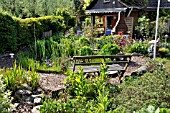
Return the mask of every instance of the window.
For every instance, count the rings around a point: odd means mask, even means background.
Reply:
[[[110,2],[110,0],[104,0],[104,4],[106,2]]]

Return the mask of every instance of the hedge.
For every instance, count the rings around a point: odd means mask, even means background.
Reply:
[[[22,19],[18,18],[16,19],[18,23],[17,32],[18,30],[18,41],[17,39],[19,45],[18,46],[28,45],[29,43],[34,42],[34,32],[35,30],[35,35],[37,39],[40,39],[42,37],[42,33],[48,31],[52,30],[53,32],[54,33],[61,32],[65,30],[66,28],[64,24],[62,24],[63,20],[63,17],[57,16],[46,16],[44,17],[34,18],[30,18]]]
[[[8,15],[4,13],[2,13],[4,14],[0,13],[0,46],[1,44],[0,51],[1,53],[5,51],[15,50],[17,47],[17,39],[16,26],[17,26],[16,22],[13,18]]]
[[[6,14],[2,13],[0,13],[0,41],[1,48],[0,49],[0,53],[2,53],[6,51],[16,51],[18,47],[19,48],[22,47],[34,42],[34,32],[37,39],[41,39],[42,37],[42,33],[48,31],[52,30],[52,33],[55,34],[62,32],[64,32],[69,28],[74,25],[74,21],[70,22],[67,27],[64,23],[64,17],[60,16],[47,16],[36,18],[28,18],[24,19],[12,17]],[[76,18],[71,18],[69,19],[73,20]]]

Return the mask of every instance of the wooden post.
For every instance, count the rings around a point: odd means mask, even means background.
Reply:
[[[107,24],[107,16],[104,16],[104,34],[106,34]]]
[[[35,46],[35,50],[36,58],[34,59],[37,59],[37,48],[36,41],[35,28],[35,22],[34,25],[34,34]]]
[[[95,15],[92,16],[93,20],[92,22],[94,27],[95,23]]]

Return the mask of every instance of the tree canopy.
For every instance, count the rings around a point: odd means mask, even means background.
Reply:
[[[51,15],[56,15],[56,11],[59,9],[64,9],[68,11],[70,13],[72,13],[74,8],[74,4],[72,0],[0,0],[0,11],[2,12],[6,12],[14,16],[23,18],[32,17],[42,16]]]

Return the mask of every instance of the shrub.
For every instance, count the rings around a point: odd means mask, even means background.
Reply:
[[[35,57],[35,53],[34,55],[34,59],[32,53],[28,52],[18,52],[17,56],[18,60],[18,63],[25,69],[29,69],[30,67],[30,70],[35,69],[37,69],[37,66],[34,64],[37,62],[34,61]]]
[[[76,46],[75,42],[74,42],[70,39],[62,39],[60,45],[59,49],[59,53],[60,53],[62,57],[71,57],[77,54],[78,53],[77,49],[79,48],[76,48]]]
[[[2,78],[2,75],[0,75],[0,104],[1,102],[0,107],[1,113],[11,113],[11,112],[13,108],[11,100],[12,102],[12,98],[10,96],[11,92],[7,91],[6,88],[6,84],[5,86],[4,82]]]
[[[166,54],[169,53],[169,49],[167,48],[162,48],[164,47],[160,48],[159,48],[158,52],[162,54]]]
[[[116,54],[120,52],[120,47],[118,45],[114,44],[107,44],[105,45],[104,45],[102,49],[99,51],[99,55],[112,55]]]
[[[94,54],[93,53],[93,51],[90,47],[86,46],[84,46],[80,48],[79,52],[81,56],[90,55]]]
[[[77,43],[78,43],[78,45],[82,46],[80,47],[85,46],[89,46],[90,44],[89,40],[85,37],[80,37]]]
[[[37,40],[37,60],[41,60],[39,61],[45,60],[45,58],[51,58],[55,59],[58,55],[59,57],[59,44],[57,42],[53,41],[53,40],[52,36],[51,38],[44,40]]]
[[[148,44],[145,42],[136,42],[132,45],[131,46],[129,52],[133,53],[134,52],[138,53],[145,54],[148,52]]]
[[[76,50],[75,46],[71,39],[66,39],[62,37],[63,38],[59,40],[58,37],[52,37],[45,40],[37,40],[36,44],[36,48],[35,50],[35,45],[32,45],[30,49],[32,50],[22,53],[21,51],[18,55],[18,60],[19,62],[23,67],[27,69],[31,68],[41,70],[47,70],[47,69],[51,71],[61,71],[62,68],[67,68],[65,67],[68,66],[69,61],[65,58],[71,57],[69,56],[78,54],[78,50]],[[62,43],[57,43],[60,42]],[[62,69],[64,70],[66,69]],[[55,40],[57,41],[54,41]]]
[[[159,46],[159,48],[163,48],[161,47],[168,48],[170,51],[170,43],[160,43]]]
[[[45,60],[45,55],[46,51],[45,42],[47,41],[43,40],[37,40],[36,45],[36,51],[34,52],[37,58],[35,59],[42,61],[44,58]]]
[[[113,44],[114,42],[114,40],[112,36],[104,36],[100,38],[99,38],[97,42],[98,47],[97,48],[97,49],[101,49],[104,45],[109,44]]]
[[[116,44],[120,46],[121,51],[123,51],[123,49],[124,49],[126,45],[130,43],[130,40],[128,40],[123,36],[117,36],[114,38],[115,44]]]

